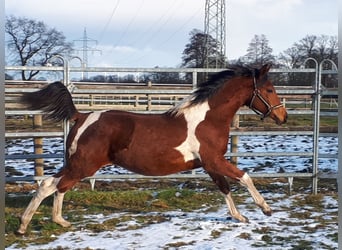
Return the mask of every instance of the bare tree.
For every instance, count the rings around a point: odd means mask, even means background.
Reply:
[[[337,58],[338,54],[338,47],[337,43],[338,41],[336,36],[330,36],[324,35],[318,36],[312,35],[308,35],[302,39],[298,42],[294,43],[292,47],[286,50],[280,54],[279,59],[282,65],[287,66],[291,68],[297,68],[303,65],[305,60],[310,57],[316,59],[318,63],[319,63],[325,59],[329,59],[335,62],[336,66],[338,62]],[[314,62],[308,62],[308,67],[314,67]]]
[[[68,56],[72,51],[72,44],[67,42],[65,37],[62,32],[57,31],[56,29],[47,27],[43,22],[21,17],[10,16],[6,18],[5,30],[6,36],[7,54],[6,58],[8,63],[12,63],[16,65],[27,66],[40,66],[45,65],[50,57],[57,54]],[[21,78],[24,80],[30,80],[37,75],[40,71],[21,71]]]
[[[278,58],[278,62],[283,66],[290,68],[299,68],[304,65],[305,60],[308,58],[313,58],[319,63],[326,59],[331,59],[337,66],[337,57],[338,53],[337,38],[336,36],[330,36],[322,35],[318,36],[312,35],[307,35],[307,36],[298,41],[293,44],[293,46],[281,53]],[[311,74],[289,73],[286,82],[289,85],[313,85],[315,78],[315,73]],[[332,75],[322,75],[322,82],[325,86],[329,87],[333,87],[337,86],[337,80],[336,76]],[[313,60],[308,60],[305,66],[311,68],[315,68],[316,64]],[[323,69],[331,68],[331,63],[327,62],[323,65]]]
[[[272,63],[275,61],[275,57],[272,54],[273,49],[269,46],[269,42],[265,35],[261,34],[262,35],[255,35],[249,44],[249,46],[247,49],[247,54],[241,58],[239,60],[245,63],[247,63],[256,66],[264,65],[266,63]]]

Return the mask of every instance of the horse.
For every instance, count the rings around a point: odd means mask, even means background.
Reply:
[[[154,114],[144,114],[117,110],[86,112],[79,112],[73,102],[72,97],[66,86],[59,82],[54,82],[35,92],[25,93],[21,96],[21,102],[32,110],[41,110],[50,119],[55,121],[70,120],[73,124],[67,137],[65,152],[65,164],[59,172],[45,179],[41,184],[21,217],[21,223],[16,233],[25,234],[28,225],[43,199],[54,194],[52,214],[52,221],[64,227],[68,227],[72,224],[62,217],[62,206],[65,193],[81,180],[92,175],[103,166],[110,164],[116,164],[138,174],[153,176],[162,176],[202,167],[211,178],[223,195],[232,218],[240,222],[248,222],[248,219],[239,212],[235,205],[232,197],[229,183],[226,177],[235,180],[247,188],[256,203],[261,209],[264,214],[269,216],[273,213],[270,207],[255,187],[249,175],[227,160],[224,156],[227,150],[231,120],[240,107],[246,105],[257,113],[263,119],[270,116],[279,126],[287,121],[287,111],[281,103],[273,85],[267,76],[272,65],[266,64],[259,68],[239,65],[235,65],[215,74],[208,80],[199,86],[185,99],[164,113]]]

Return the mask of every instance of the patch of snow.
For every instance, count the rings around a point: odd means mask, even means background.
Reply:
[[[327,245],[333,249],[337,249],[337,243],[328,236],[337,232],[337,212],[335,218],[331,218],[331,223],[327,224],[326,228],[322,228],[320,222],[313,218],[308,220],[299,218],[291,218],[292,202],[297,199],[304,198],[304,194],[291,196],[283,195],[282,199],[275,200],[272,193],[265,196],[275,213],[269,217],[265,216],[255,205],[253,209],[246,199],[245,203],[238,206],[241,212],[249,218],[250,223],[240,223],[227,218],[227,208],[223,205],[215,212],[207,212],[203,209],[192,212],[173,211],[162,213],[158,212],[148,213],[119,213],[108,215],[99,214],[95,215],[89,215],[86,224],[90,221],[103,222],[109,219],[126,215],[130,215],[132,219],[111,231],[95,232],[81,228],[75,231],[65,233],[59,236],[51,235],[54,240],[44,245],[29,245],[26,250],[51,249],[100,249],[107,250],[118,249],[122,250],[135,249],[143,250],[158,249],[192,249],[197,250],[234,249],[293,249],[297,241],[305,240],[309,242],[314,249],[325,249]],[[157,215],[167,217],[165,221],[151,224],[131,230],[127,226],[140,224],[133,217]],[[304,208],[294,208],[293,211],[310,211],[317,217],[325,215],[325,211],[314,211],[309,207]],[[324,199],[324,204],[331,204],[337,202],[331,196]],[[15,244],[6,249],[10,250],[17,249]],[[271,244],[266,242],[271,240]]]
[[[313,148],[312,136],[305,135],[305,136],[280,135],[276,136],[239,136],[238,152],[312,152]],[[238,157],[238,167],[248,172],[257,172],[274,173],[279,171],[292,172],[310,172],[312,165],[312,161],[311,157],[290,156],[281,156],[277,157]],[[34,174],[34,161],[30,160],[20,160],[5,160],[6,171],[5,169],[6,176],[17,176],[16,174],[27,176]],[[33,139],[6,139],[6,155],[21,154],[31,154],[33,151]],[[331,136],[319,137],[319,154],[337,155],[338,147],[338,138]],[[43,143],[44,153],[59,154],[63,154],[63,142],[62,138],[44,138]],[[319,171],[329,173],[336,173],[338,167],[337,158],[319,158],[318,164],[319,166]],[[47,175],[52,175],[62,168],[63,164],[62,159],[45,159],[44,164],[45,168],[43,172]],[[98,174],[129,174],[130,172],[118,166],[106,166],[98,171]],[[20,173],[14,173],[8,170],[12,168]],[[227,150],[230,151],[230,143]],[[198,172],[203,172],[203,170],[198,170]]]

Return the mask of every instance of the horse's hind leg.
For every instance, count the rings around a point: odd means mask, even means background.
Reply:
[[[208,173],[214,182],[218,187],[223,194],[230,213],[233,218],[242,222],[248,222],[248,219],[242,215],[241,214],[236,207],[232,197],[229,184],[225,178],[224,176],[217,174],[208,172]]]
[[[56,192],[54,196],[54,200],[52,214],[52,221],[64,227],[68,227],[71,226],[71,223],[65,220],[62,216],[62,209],[65,192],[61,193],[62,192]]]
[[[78,178],[74,178],[71,172],[63,172],[63,171],[58,174],[57,175],[61,178],[59,182],[57,184],[57,191],[54,196],[54,199],[52,213],[52,221],[64,227],[68,227],[71,226],[71,223],[65,220],[62,216],[62,211],[63,203],[65,192],[73,187],[79,180]]]
[[[39,206],[42,201],[47,197],[54,193],[57,189],[57,185],[60,179],[61,178],[50,177],[46,179],[45,179],[39,187],[36,193],[27,207],[21,218],[21,224],[17,232],[20,234],[24,234],[26,231],[28,225],[31,220],[34,213],[35,213]]]

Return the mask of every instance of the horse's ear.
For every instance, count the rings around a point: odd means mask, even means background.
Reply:
[[[261,77],[268,73],[272,65],[270,64],[266,64],[262,66],[259,71],[259,77]]]

